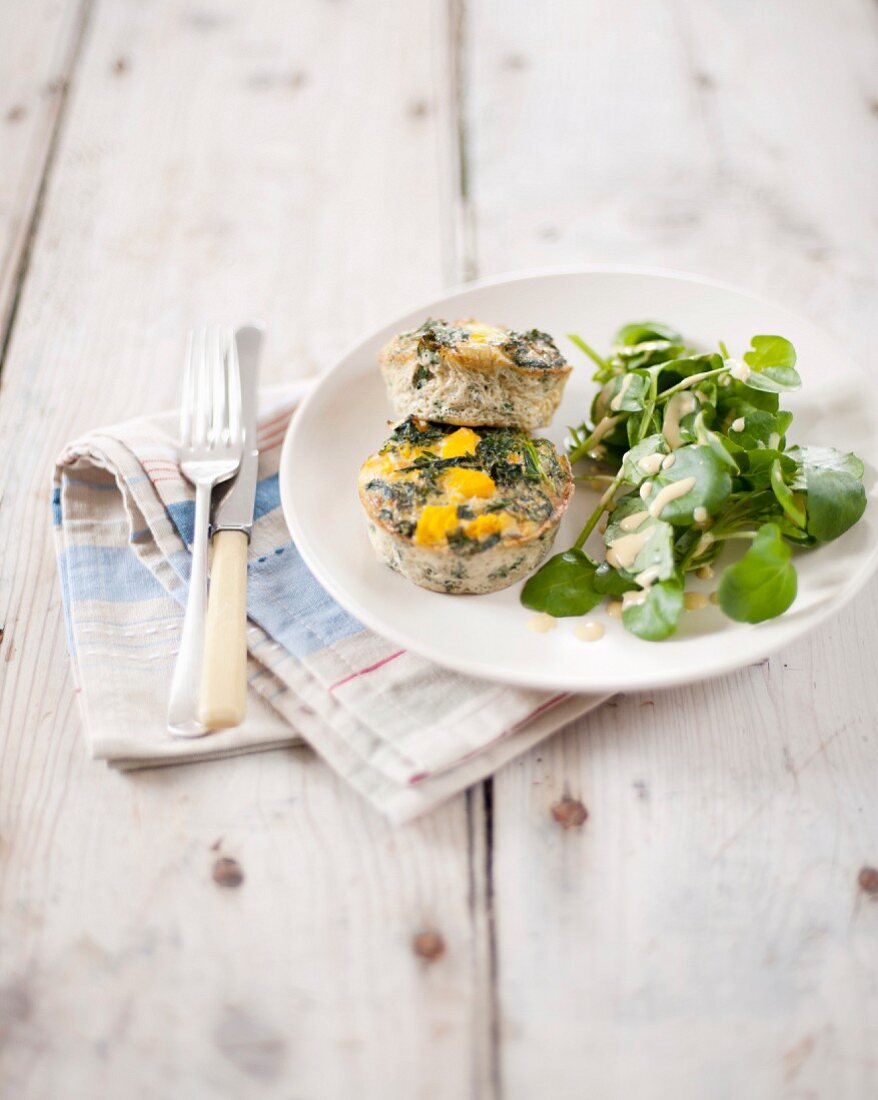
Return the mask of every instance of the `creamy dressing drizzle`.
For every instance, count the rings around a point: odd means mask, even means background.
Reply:
[[[646,501],[653,489],[653,483],[650,481],[646,481],[640,486],[639,494],[642,500]]]
[[[711,565],[708,564],[701,567],[696,570],[696,575],[699,579],[706,580],[714,579],[715,574]]]
[[[684,596],[684,606],[686,610],[693,611],[702,609],[709,605],[710,599],[703,592],[692,592],[687,592]]]
[[[576,637],[583,641],[590,642],[598,640],[604,635],[605,631],[603,624],[595,621],[588,621],[577,626],[574,630]]]
[[[683,441],[680,434],[679,426],[682,418],[695,410],[697,406],[696,398],[689,391],[683,391],[672,396],[668,402],[663,428],[663,434],[672,451],[683,445]]]
[[[622,383],[618,392],[612,399],[609,406],[612,411],[616,412],[620,409],[626,394],[634,378],[634,374],[628,373],[623,378]]]
[[[608,615],[613,618],[620,619],[622,615],[623,605],[621,600],[612,600],[607,603],[606,610]]]
[[[591,434],[591,440],[592,446],[600,442],[604,437],[610,433],[618,422],[619,417],[604,416],[597,424],[594,430]]]
[[[733,421],[731,425],[732,430],[739,432],[743,432],[746,426],[746,421],[744,417],[739,417]]]
[[[637,464],[640,469],[645,473],[649,475],[653,475],[657,473],[662,466],[662,462],[663,456],[659,453],[647,455],[640,459]]]
[[[654,565],[648,567],[635,576],[635,581],[642,589],[648,589],[657,580],[661,570],[659,566]]]
[[[748,364],[741,360],[737,359],[729,359],[725,361],[729,368],[730,376],[739,381],[745,382],[751,374],[751,370]]]
[[[632,606],[638,606],[645,602],[647,595],[646,591],[628,591],[623,594],[622,601],[622,609]]]
[[[646,521],[649,516],[648,510],[643,510],[624,517],[619,523],[619,527],[622,531],[627,532],[636,531]]]
[[[689,477],[669,484],[663,487],[649,506],[649,514],[655,518],[659,518],[667,504],[683,496],[692,489],[696,481],[695,477]]]
[[[663,469],[668,469],[673,466],[676,460],[676,455],[672,453],[664,457],[661,465]]]
[[[607,549],[606,560],[612,567],[628,570],[646,543],[650,535],[650,529],[624,535],[612,541]]]
[[[552,616],[546,613],[541,613],[536,614],[528,620],[527,626],[531,631],[539,633],[546,633],[556,627],[556,619]]]
[[[702,524],[707,521],[709,514],[707,510],[704,506],[697,506],[693,511],[693,518],[696,524]]]

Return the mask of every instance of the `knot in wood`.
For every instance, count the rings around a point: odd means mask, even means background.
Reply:
[[[213,880],[218,885],[225,888],[235,888],[241,885],[244,879],[244,874],[240,865],[235,859],[228,857],[220,857],[214,863],[212,873]]]
[[[445,943],[441,934],[433,930],[426,930],[414,936],[412,942],[412,948],[416,956],[430,962],[436,961],[445,953]]]
[[[864,866],[860,871],[858,875],[858,884],[862,891],[873,896],[878,895],[878,869],[870,866]]]
[[[580,827],[588,817],[588,812],[581,801],[565,796],[562,800],[552,806],[551,811],[552,817],[565,830],[574,827]]]

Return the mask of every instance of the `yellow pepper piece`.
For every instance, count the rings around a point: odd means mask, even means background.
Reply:
[[[503,335],[502,331],[495,326],[485,324],[477,322],[471,322],[464,326],[469,335],[469,340],[474,343],[484,344],[493,339],[495,340]]]
[[[509,524],[509,517],[503,513],[488,513],[479,515],[465,525],[465,533],[468,538],[481,540],[503,531]]]
[[[390,455],[378,453],[372,456],[364,464],[363,469],[363,473],[375,477],[385,477],[391,475],[395,469],[394,463]]]
[[[457,508],[453,505],[425,505],[418,520],[414,536],[414,542],[419,545],[430,546],[441,542],[446,539],[448,534],[457,529],[458,525]]]
[[[494,494],[496,487],[495,483],[491,477],[482,471],[468,469],[460,467],[449,467],[442,476],[442,485],[452,499],[468,499],[473,497],[488,498]]]
[[[480,439],[479,435],[470,428],[463,427],[445,437],[440,448],[440,454],[442,458],[454,458],[474,454]]]

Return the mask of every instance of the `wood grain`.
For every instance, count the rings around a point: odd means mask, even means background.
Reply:
[[[50,161],[71,76],[87,21],[88,5],[81,0],[9,0],[0,6],[0,141],[0,365],[19,288],[26,269],[30,239],[40,199],[42,184]]]
[[[417,825],[392,831],[307,751],[290,751],[125,777],[86,760],[71,686],[48,525],[48,472],[62,443],[93,425],[175,402],[184,332],[194,321],[261,316],[270,327],[266,381],[319,370],[351,339],[450,280],[530,265],[605,260],[681,267],[743,284],[811,313],[866,355],[876,306],[877,51],[876,12],[863,0],[722,4],[715,0],[562,0],[538,6],[518,0],[257,2],[96,0],[95,4],[0,4],[4,96],[27,112],[0,125],[0,316],[14,315],[0,394],[0,1054],[0,1079],[22,1100],[47,1096],[381,1098],[761,1098],[871,1097],[878,1089],[877,905],[859,871],[878,864],[873,649],[878,623],[875,586],[816,637],[737,675],[687,690],[622,698]],[[68,99],[27,97],[65,73]]]
[[[447,279],[451,127],[442,88],[447,31],[441,6],[396,2],[372,5],[256,3],[113,0],[96,5],[60,138],[6,363],[0,413],[2,623],[0,849],[0,1040],[4,1082],[16,1096],[345,1096],[460,1097],[479,1087],[486,1063],[480,971],[484,932],[472,913],[471,825],[464,796],[415,826],[394,831],[307,752],[288,752],[129,776],[108,773],[85,756],[67,663],[50,535],[48,482],[53,459],[66,440],[89,427],[176,401],[186,326],[199,319],[263,317],[270,329],[266,381],[317,370],[357,333]],[[413,945],[428,930],[443,937],[442,955],[426,959]]]
[[[871,640],[878,626],[875,585],[819,634],[761,665],[704,686],[619,699],[497,776],[493,785],[493,896],[496,915],[503,1095],[511,1100],[533,1097],[867,1097],[878,1091],[878,986],[870,960],[878,947],[878,909],[857,884],[858,871],[878,855],[876,700]],[[593,261],[637,262],[694,270],[779,297],[838,331],[855,351],[867,355],[878,297],[874,182],[878,176],[875,105],[878,46],[874,14],[861,2],[722,5],[702,2],[560,3],[546,7],[472,0],[464,37],[479,44],[466,71],[468,165],[479,274],[528,265]],[[552,811],[565,797],[581,800],[589,815],[579,827],[562,828],[571,815]]]

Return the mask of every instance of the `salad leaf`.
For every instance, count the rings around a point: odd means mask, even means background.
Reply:
[[[636,582],[625,574],[614,569],[608,562],[604,561],[598,566],[594,576],[594,588],[603,595],[621,597],[625,592],[635,590],[639,587]]]
[[[670,524],[649,514],[644,503],[635,495],[623,498],[610,515],[610,522],[604,536],[604,541],[608,550],[607,560],[612,564],[612,551],[620,552],[626,545],[635,549],[636,553],[628,564],[615,567],[624,574],[633,577],[647,570],[652,571],[657,579],[665,579],[674,573],[673,534]],[[633,519],[635,523],[630,527],[627,522]]]
[[[724,504],[731,491],[731,478],[724,464],[708,445],[688,445],[677,449],[673,465],[666,469],[662,468],[653,480],[653,490],[647,498],[647,504],[654,508],[664,489],[684,481],[693,480],[691,487],[682,495],[667,500],[660,510],[660,518],[673,525],[693,524],[695,509],[705,509],[707,515],[712,515]]]
[[[628,595],[621,618],[625,627],[642,638],[659,639],[672,634],[684,606],[683,587],[686,574],[719,561],[728,539],[752,541],[741,560],[725,570],[719,585],[719,605],[732,619],[755,623],[782,613],[795,599],[797,581],[791,551],[836,539],[860,519],[866,506],[863,463],[855,455],[824,447],[788,446],[787,438],[794,416],[780,407],[782,395],[800,385],[794,346],[780,335],[755,335],[740,361],[718,340],[719,352],[702,352],[673,327],[646,320],[621,327],[606,358],[575,335],[570,338],[598,367],[593,377],[600,385],[584,423],[570,429],[570,461],[586,458],[608,484],[570,552],[553,556],[525,586],[522,598],[527,606],[559,615],[584,613],[606,595]],[[598,564],[586,555],[584,546],[606,512],[606,560]]]
[[[665,341],[671,344],[681,344],[683,339],[680,333],[668,326],[657,322],[647,322],[630,323],[623,326],[616,332],[613,338],[613,344],[625,347],[640,344],[649,341]]]
[[[571,549],[550,558],[537,573],[533,574],[524,585],[521,596],[521,602],[530,609],[547,613],[555,617],[579,616],[587,613],[603,600],[603,593],[597,591],[594,585],[596,566],[582,550]]]
[[[630,602],[623,607],[622,618],[624,626],[632,633],[645,640],[654,641],[663,640],[675,632],[684,606],[684,597],[683,586],[677,577],[653,585],[644,592],[642,599]]]
[[[782,614],[794,601],[797,591],[797,574],[791,562],[791,550],[783,540],[777,524],[769,523],[760,528],[750,548],[741,560],[725,570],[718,590],[720,605],[725,613],[734,620],[751,623],[758,623]]]
[[[787,459],[797,463],[798,476],[794,486],[806,493],[807,524],[802,524],[817,541],[826,542],[836,539],[859,520],[866,508],[866,496],[862,481],[865,466],[853,453],[843,453],[828,447],[793,447],[787,453]]]
[[[865,471],[864,465],[860,459],[852,453],[844,453],[829,447],[803,446],[795,446],[788,449],[786,453],[793,460],[807,467],[831,470],[848,473],[858,479],[862,479]]]
[[[671,451],[663,434],[657,433],[648,436],[635,445],[625,454],[622,465],[623,476],[626,483],[634,487],[639,487],[645,479],[653,475],[649,474],[641,464],[644,460],[648,460],[654,455],[663,457],[668,455]],[[650,461],[646,461],[647,469],[651,468]]]
[[[783,337],[763,335],[752,337],[751,348],[743,357],[751,372],[745,383],[750,388],[774,391],[785,391],[800,388],[801,378],[795,369],[796,355],[793,345]]]
[[[806,515],[800,494],[795,494],[785,481],[781,462],[779,458],[772,462],[770,470],[770,480],[772,491],[788,518],[798,527],[806,528]]]
[[[829,542],[839,537],[860,519],[866,509],[866,495],[863,483],[847,472],[806,466],[805,471],[807,519],[806,530],[820,542]]]

